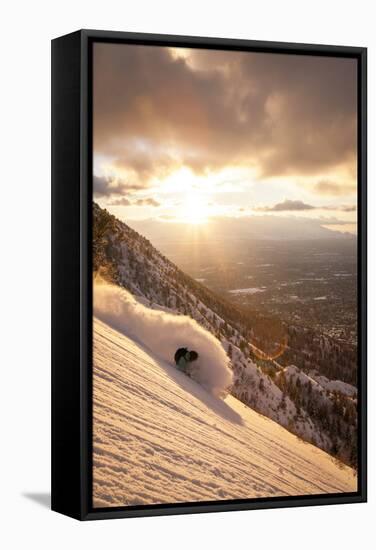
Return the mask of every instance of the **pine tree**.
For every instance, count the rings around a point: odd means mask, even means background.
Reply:
[[[231,344],[229,343],[228,347],[227,354],[230,359],[232,359],[233,354],[233,350]]]

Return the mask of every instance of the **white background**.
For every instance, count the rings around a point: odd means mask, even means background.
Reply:
[[[375,160],[375,68],[376,37],[372,1],[323,0],[273,0],[219,2],[199,0],[181,1],[146,0],[50,1],[32,0],[2,4],[0,109],[1,155],[1,197],[0,224],[1,284],[0,309],[1,313],[0,444],[0,542],[4,539],[3,548],[112,548],[268,548],[311,549],[371,547],[366,541],[375,538],[375,480],[373,464],[375,459],[374,322],[375,292],[370,288],[370,327],[369,382],[370,442],[369,503],[365,504],[124,520],[80,523],[49,511],[47,506],[50,472],[50,39],[80,28],[91,28],[253,39],[367,46],[369,50],[369,167],[370,242],[372,247],[376,221],[373,215]],[[375,279],[375,256],[370,246],[370,281]]]

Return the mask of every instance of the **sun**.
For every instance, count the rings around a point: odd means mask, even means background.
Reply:
[[[187,194],[181,209],[181,213],[179,217],[181,221],[187,224],[196,225],[200,225],[206,223],[210,214],[209,207],[207,202],[207,198],[202,195],[199,191],[195,190],[190,190]]]

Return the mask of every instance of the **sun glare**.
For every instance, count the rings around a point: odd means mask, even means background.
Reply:
[[[190,191],[187,195],[186,199],[182,208],[181,215],[179,216],[182,222],[193,225],[205,224],[208,220],[209,214],[209,208],[207,204],[207,199],[203,195],[196,191]]]

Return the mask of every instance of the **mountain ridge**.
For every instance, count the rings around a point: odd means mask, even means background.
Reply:
[[[171,312],[190,316],[219,340],[231,359],[234,377],[231,393],[250,407],[280,424],[303,439],[312,443],[352,465],[356,459],[352,454],[356,445],[356,431],[342,419],[343,414],[351,415],[351,421],[355,418],[356,404],[356,395],[342,394],[340,381],[336,394],[321,377],[321,381],[301,380],[290,367],[284,368],[275,361],[257,361],[248,339],[252,328],[250,319],[241,309],[220,297],[206,287],[183,272],[155,248],[150,241],[94,203],[93,210],[93,264],[95,276],[99,276],[111,282],[124,287],[151,308],[164,308]],[[296,378],[299,378],[299,395],[296,389]],[[347,450],[349,445],[351,439],[351,453]],[[328,418],[333,423],[328,426]]]

